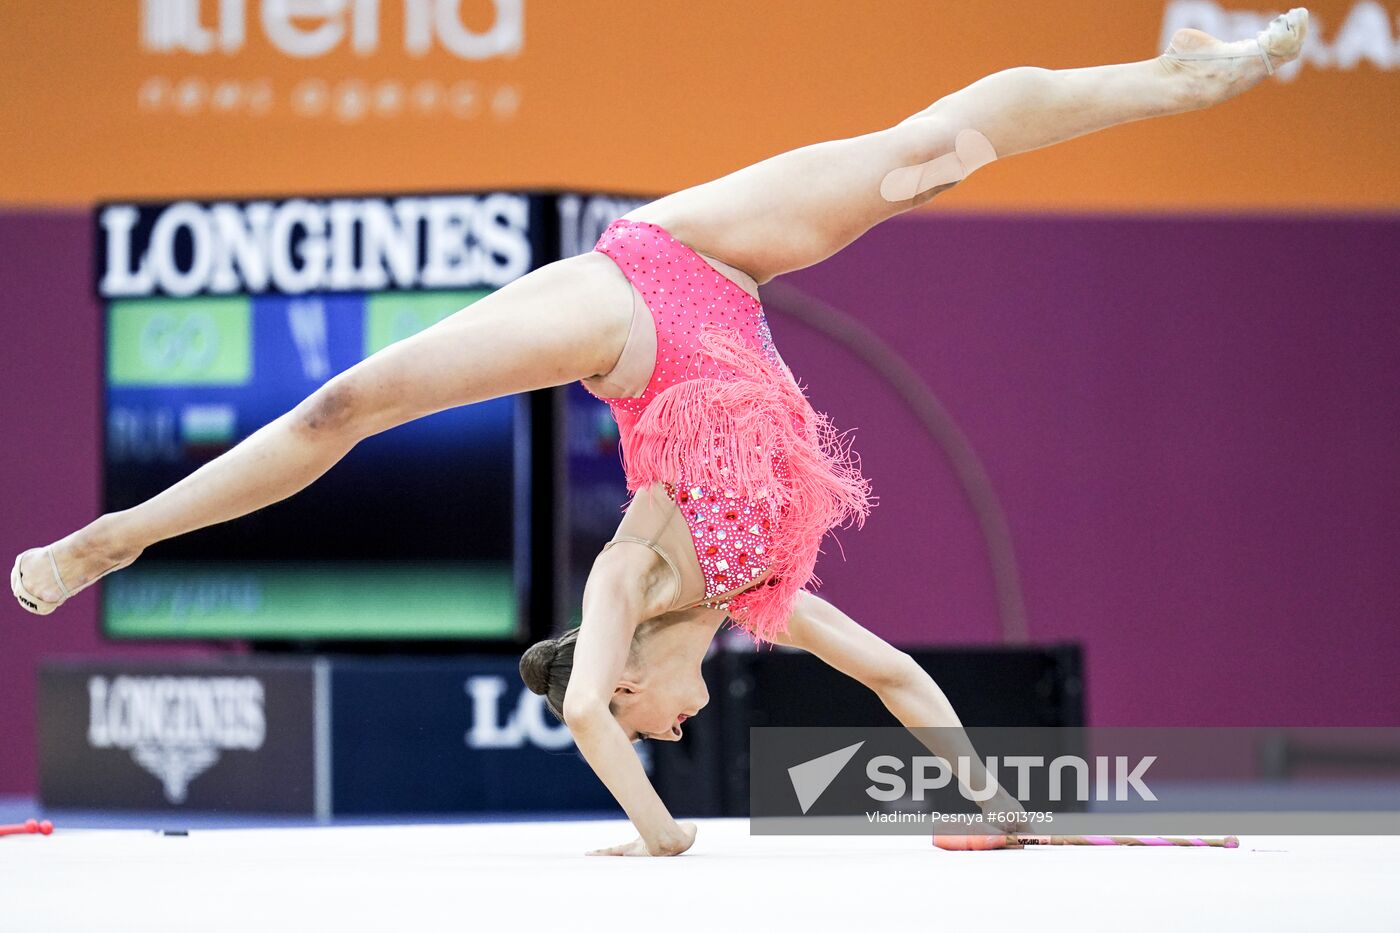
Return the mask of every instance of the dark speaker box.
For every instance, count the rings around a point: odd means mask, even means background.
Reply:
[[[899,725],[874,693],[806,652],[767,650],[747,652],[721,652],[705,662],[704,673],[712,698],[704,712],[686,725],[686,739],[679,743],[651,743],[653,784],[674,814],[692,816],[747,816],[749,728],[761,726],[890,726]],[[1075,644],[1041,646],[912,649],[907,651],[941,687],[966,727],[1080,727],[1084,726],[1082,650]]]

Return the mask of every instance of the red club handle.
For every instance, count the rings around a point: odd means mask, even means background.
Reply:
[[[41,821],[30,819],[23,824],[7,825],[0,825],[0,836],[35,834],[50,835],[53,831],[53,824],[47,820]]]

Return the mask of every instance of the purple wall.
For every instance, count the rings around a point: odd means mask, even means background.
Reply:
[[[45,544],[76,529],[97,515],[100,486],[99,438],[100,364],[98,307],[93,296],[90,221],[86,212],[0,212],[0,346],[5,350],[0,375],[0,551],[7,579],[16,554],[26,548]],[[38,618],[22,611],[7,591],[0,612],[0,793],[33,793],[37,786],[34,693],[39,659],[59,655],[115,655],[119,653],[196,653],[189,649],[116,647],[104,644],[98,635],[96,590],[84,592],[52,617]]]
[[[934,212],[889,223],[821,267],[789,277],[792,284],[859,317],[905,352],[969,436],[1003,499],[1020,561],[1033,640],[1081,640],[1088,650],[1090,715],[1096,724],[1400,724],[1400,571],[1400,365],[1399,221],[958,217]],[[846,534],[820,566],[827,595],[873,629],[904,644],[985,642],[999,638],[992,588],[979,531],[941,455],[877,377],[840,347],[773,312],[774,330],[785,357],[841,427],[857,427],[856,443],[882,502],[863,532]],[[99,349],[86,214],[0,213],[0,333],[3,337],[0,558],[61,536],[97,514]],[[7,600],[0,618],[0,792],[31,792],[35,785],[33,683],[40,656],[114,653],[96,636],[96,598],[87,592],[51,620],[27,616]]]
[[[1400,416],[1400,221],[1373,219],[958,218],[933,212],[884,225],[826,264],[789,277],[794,285],[861,318],[907,354],[968,435],[1002,498],[1016,544],[1033,640],[1080,640],[1087,648],[1089,712],[1095,725],[1400,724]],[[828,595],[865,623],[901,643],[992,640],[999,630],[986,561],[970,512],[939,453],[858,362],[774,313],[774,334],[790,365],[810,382],[812,399],[842,426],[858,426],[856,443],[882,502],[863,532],[845,536],[846,563],[831,555],[820,566]]]

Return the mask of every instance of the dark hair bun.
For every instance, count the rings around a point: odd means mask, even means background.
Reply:
[[[547,695],[550,688],[550,672],[558,652],[558,640],[548,639],[536,643],[526,650],[520,661],[519,668],[522,679],[529,690],[538,695]]]

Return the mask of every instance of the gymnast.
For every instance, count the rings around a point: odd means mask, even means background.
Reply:
[[[67,537],[16,556],[11,587],[24,609],[45,615],[104,575],[128,566],[155,542],[236,518],[290,496],[322,475],[362,439],[446,408],[579,380],[610,406],[619,426],[630,498],[615,537],[597,556],[586,584],[580,627],[530,647],[520,662],[522,678],[569,728],[581,753],[630,818],[639,837],[595,854],[676,856],[693,845],[695,825],[675,821],[648,781],[632,743],[642,738],[674,742],[709,699],[699,669],[707,648],[727,619],[757,641],[805,649],[873,690],[907,728],[960,725],[940,688],[911,659],[811,592],[821,540],[831,528],[862,521],[872,501],[853,454],[824,416],[814,412],[772,343],[757,286],[828,258],[878,223],[926,202],[990,162],[1124,123],[1207,108],[1238,96],[1299,55],[1309,20],[1303,8],[1274,19],[1256,39],[1227,43],[1191,28],[1177,31],[1163,55],[1137,62],[1061,70],[1021,66],[987,76],[885,130],[799,148],[642,206],[607,227],[594,251],[538,269],[441,322],[382,350],[326,382],[302,403],[158,495],[130,509],[103,515]],[[1016,804],[1002,792],[987,805],[1005,812]]]

